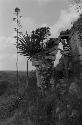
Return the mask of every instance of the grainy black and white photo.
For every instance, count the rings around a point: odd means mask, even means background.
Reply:
[[[0,125],[82,125],[82,0],[0,0]]]

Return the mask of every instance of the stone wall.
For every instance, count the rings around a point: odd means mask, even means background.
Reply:
[[[37,86],[41,88],[42,89],[46,89],[46,86],[48,88],[52,88],[54,85],[54,77],[53,73],[54,67],[54,62],[56,58],[57,49],[58,45],[57,46],[55,49],[54,47],[50,49],[48,49],[50,50],[44,53],[47,53],[44,57],[40,56],[38,57],[40,58],[36,57],[31,59],[32,63],[32,65],[36,67],[36,71],[37,81]]]
[[[45,84],[48,84],[48,85],[51,84],[52,87],[54,85],[54,82],[53,83],[51,81],[55,81],[53,80],[54,78],[53,78],[53,68],[54,68],[54,62],[52,60],[49,61],[49,60],[42,60],[42,62],[40,60],[37,60],[36,62],[34,60],[32,64],[34,66],[36,67],[36,76],[37,76],[37,86],[40,87],[44,86],[45,89]],[[34,59],[35,60],[35,59]],[[47,82],[47,83],[46,82]],[[49,82],[49,83],[48,83]]]

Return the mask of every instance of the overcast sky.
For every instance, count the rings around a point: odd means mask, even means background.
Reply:
[[[76,19],[78,15],[75,12],[72,7],[69,7],[67,0],[0,0],[0,70],[16,70],[16,49],[14,44],[15,42],[15,40],[13,40],[14,30],[13,31],[14,26],[13,22],[14,12],[15,7],[19,7],[21,10],[21,14],[23,17],[23,30],[31,31],[35,28],[39,26],[42,26],[47,25],[52,28],[51,29],[51,30],[54,37],[58,36],[58,34],[61,29],[65,29],[70,27],[71,26],[71,22]],[[19,70],[26,70],[26,58],[22,56],[19,56]],[[31,64],[31,62],[29,62],[29,70],[32,70],[33,68]]]

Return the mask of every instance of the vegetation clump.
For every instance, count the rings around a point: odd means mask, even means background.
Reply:
[[[50,35],[50,28],[48,27],[43,27],[36,29],[36,30],[31,32],[31,35],[28,35],[27,32],[24,36],[23,34],[19,36],[19,44],[18,42],[19,53],[23,55],[28,57],[29,58],[33,57],[34,56],[39,53],[43,52],[46,48],[46,43],[44,43],[49,41],[47,39]]]

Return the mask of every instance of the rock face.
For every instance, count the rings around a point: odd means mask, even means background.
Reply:
[[[62,43],[62,40],[68,41],[67,42],[69,45],[71,49],[71,53],[72,59],[71,57],[72,61],[71,59],[72,65],[73,70],[72,68],[74,75],[80,75],[82,72],[82,29],[81,31],[82,27],[82,22],[81,24],[82,20],[82,15],[74,24],[72,28],[69,30],[63,31],[61,32],[59,38],[60,36],[60,40]],[[66,56],[64,56],[65,59],[63,60],[66,60]],[[64,45],[63,48],[64,50]],[[69,60],[70,62],[70,57]],[[65,43],[64,44],[65,46]]]
[[[82,47],[80,43],[79,34],[78,36],[78,31],[77,31],[72,35],[70,43],[71,43],[73,57],[74,69],[75,74],[76,73],[81,73],[82,71]]]
[[[74,24],[70,31],[71,31],[70,38],[70,42],[72,50],[73,59],[74,63],[74,69],[76,69],[75,72],[78,72],[80,75],[82,72],[82,13],[79,18]]]

